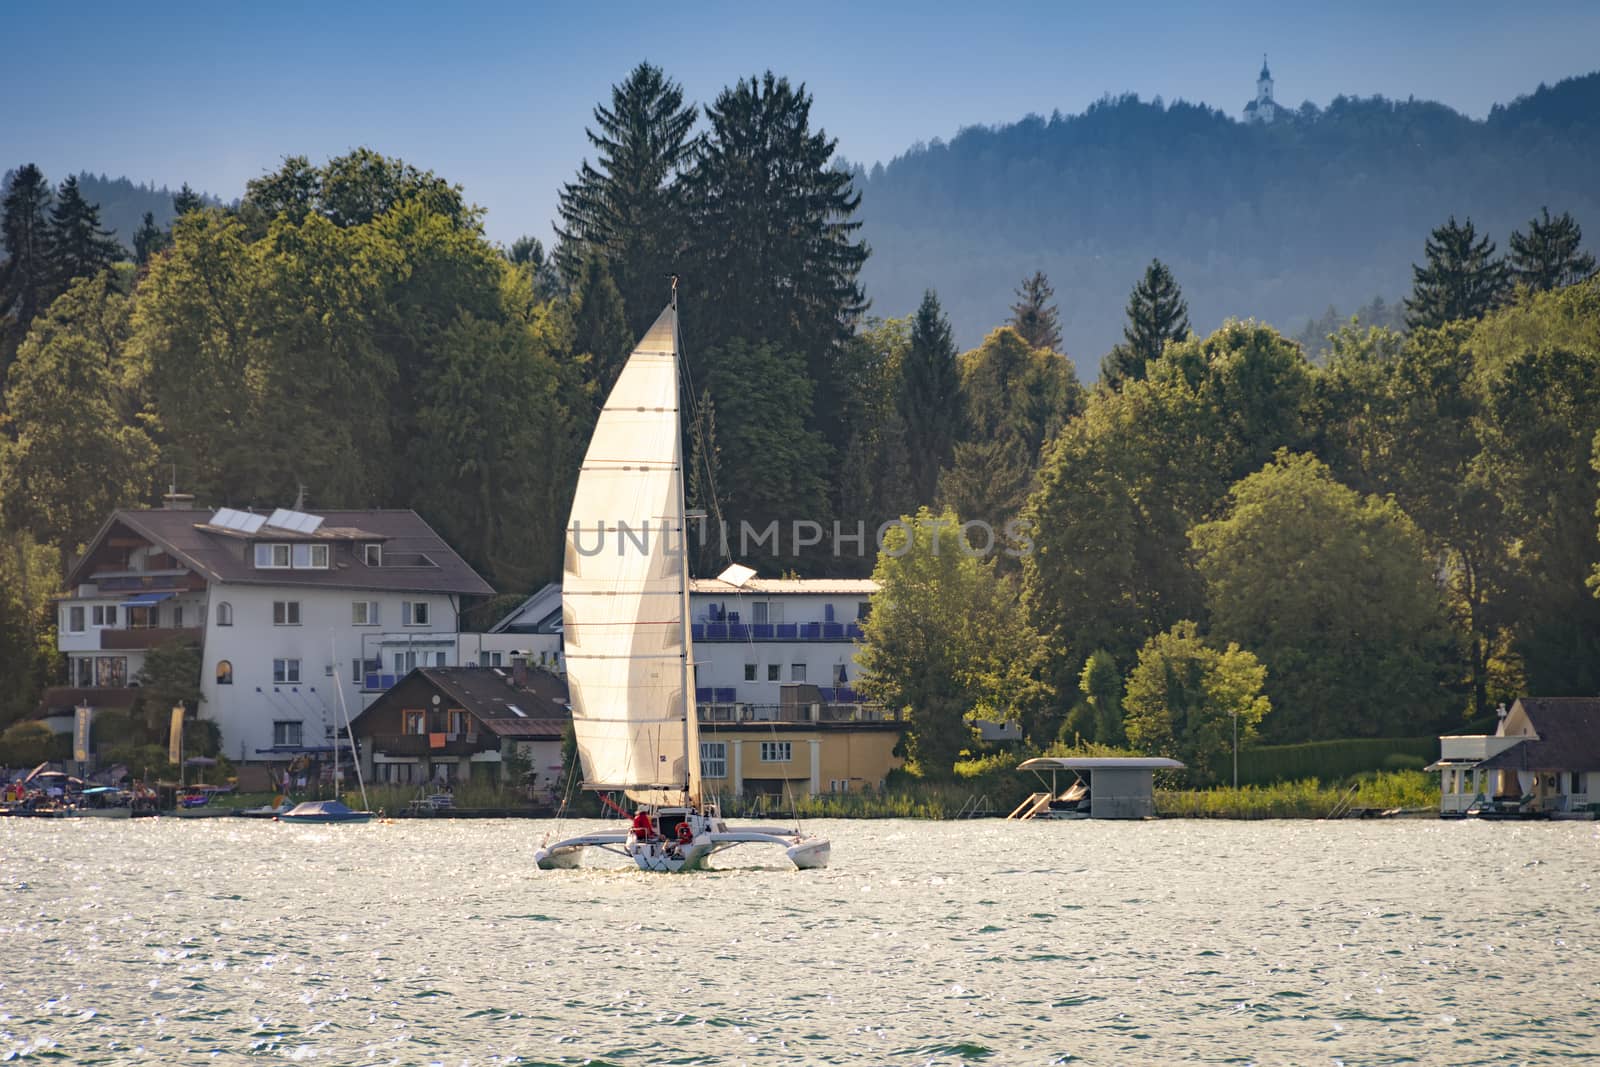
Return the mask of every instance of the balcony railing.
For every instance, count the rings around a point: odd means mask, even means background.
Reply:
[[[698,720],[703,723],[892,723],[901,721],[900,711],[878,704],[854,703],[820,703],[780,705],[737,703],[700,703],[697,708]]]
[[[47,688],[41,695],[40,706],[49,709],[69,709],[84,705],[100,708],[130,708],[141,691],[136,687],[73,687],[59,686]]]
[[[733,621],[708,621],[691,623],[691,638],[697,642],[766,642],[774,641],[795,642],[839,642],[860,640],[863,635],[858,622],[762,623],[745,623]]]
[[[181,641],[198,644],[202,641],[204,631],[200,628],[153,628],[100,629],[100,649],[105,650],[146,650],[173,641]]]
[[[376,754],[395,756],[448,757],[465,756],[499,748],[499,738],[491,733],[447,733],[442,735],[420,734],[375,734],[363,741]],[[436,736],[443,736],[443,745],[434,744]]]

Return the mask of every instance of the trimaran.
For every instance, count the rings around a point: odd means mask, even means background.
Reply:
[[[585,847],[598,847],[630,857],[641,870],[671,872],[700,867],[714,853],[745,843],[779,845],[798,869],[827,866],[830,842],[786,827],[729,827],[702,788],[690,633],[687,532],[679,407],[680,350],[675,296],[634,349],[603,406],[580,471],[567,530],[562,591],[564,655],[575,731],[587,790],[624,794],[638,805],[630,826],[543,843],[534,854],[540,869],[576,867]]]

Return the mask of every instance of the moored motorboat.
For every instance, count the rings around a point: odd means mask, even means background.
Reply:
[[[288,811],[277,816],[279,821],[293,823],[316,824],[347,823],[365,823],[374,818],[375,812],[353,810],[338,800],[304,801]]]

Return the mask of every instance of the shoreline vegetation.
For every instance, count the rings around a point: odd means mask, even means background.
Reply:
[[[1360,774],[1336,782],[1312,778],[1262,785],[1200,789],[1156,789],[1158,818],[1261,819],[1324,819],[1341,812],[1386,811],[1438,814],[1439,790],[1435,776],[1414,770]],[[980,779],[939,781],[900,780],[882,791],[832,794],[755,804],[722,799],[724,815],[740,818],[779,817],[871,819],[906,818],[940,821],[968,818],[1004,818],[1031,790],[1006,781]],[[471,818],[491,811],[509,817],[556,817],[547,805],[532,805],[518,793],[464,782],[456,787],[451,810],[429,812],[419,817]],[[411,802],[424,794],[412,788],[368,788],[370,809],[394,817],[412,817]],[[213,802],[214,808],[247,809],[271,803],[275,797],[264,794],[228,794]],[[586,810],[566,817],[600,818],[604,813]]]

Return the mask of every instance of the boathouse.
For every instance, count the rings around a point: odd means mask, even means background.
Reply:
[[[1042,781],[1049,774],[1049,790],[1034,793],[1007,817],[1013,819],[1056,818],[1138,819],[1155,817],[1153,777],[1157,770],[1182,770],[1185,765],[1177,760],[1155,757],[1039,757],[1024,761],[1017,769],[1034,772]],[[1063,788],[1062,771],[1072,776]]]
[[[1426,769],[1441,773],[1441,814],[1446,816],[1492,811],[1500,813],[1590,815],[1600,801],[1600,697],[1521,698],[1501,717],[1494,735],[1442,735],[1440,758]]]

